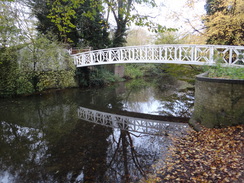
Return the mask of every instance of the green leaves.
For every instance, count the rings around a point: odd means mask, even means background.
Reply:
[[[13,45],[19,44],[19,41],[22,40],[19,35],[21,34],[21,30],[16,26],[18,25],[17,18],[18,13],[17,12],[11,5],[9,2],[4,1],[0,1],[0,41],[3,47]]]
[[[17,55],[17,51],[16,48],[12,47],[5,47],[0,49],[0,63],[2,63],[0,66],[0,95],[4,95],[3,96],[7,95],[11,95],[15,93],[16,85],[16,79],[18,75]]]
[[[39,24],[37,28],[40,32],[46,34],[50,31],[54,34],[58,36],[58,40],[73,46],[74,47],[92,47],[95,49],[107,47],[110,42],[108,37],[109,33],[107,31],[108,27],[108,23],[104,21],[103,14],[103,8],[102,1],[98,0],[60,0],[33,0],[32,9],[39,21]],[[44,3],[39,3],[41,1]]]
[[[61,88],[72,87],[76,86],[74,77],[75,73],[75,67],[71,58],[66,51],[54,38],[52,40],[50,35],[47,36],[49,37],[41,36],[36,39],[33,39],[31,43],[21,47],[23,48],[10,47],[0,48],[0,62],[2,62],[0,69],[0,96],[7,95],[14,95],[29,94],[51,88]]]
[[[73,24],[71,20],[74,18],[76,18],[76,12],[74,9],[78,7],[80,4],[84,2],[85,1],[73,0],[70,1],[66,0],[53,0],[55,1],[48,0],[48,1],[47,5],[51,6],[50,12],[47,17],[47,18],[51,19],[51,23],[52,21],[57,27],[60,33],[60,35],[63,39],[63,42],[68,43],[66,42],[71,42],[73,41],[69,38],[68,37],[67,33],[72,32],[70,31],[76,27],[77,26]]]
[[[113,41],[113,45],[114,47],[123,46],[126,40],[122,39],[126,36],[126,31],[127,27],[131,25],[133,23],[138,26],[143,26],[148,27],[148,30],[154,32],[164,32],[172,29],[167,29],[166,27],[159,24],[155,22],[151,16],[146,14],[138,13],[138,9],[139,9],[141,5],[145,5],[150,8],[154,8],[158,6],[157,5],[154,0],[125,0],[113,1],[105,0],[114,17],[115,21],[116,19],[117,27],[114,36]]]

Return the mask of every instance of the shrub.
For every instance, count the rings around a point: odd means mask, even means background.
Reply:
[[[220,65],[216,65],[218,66],[208,67],[207,67],[206,71],[207,70],[209,74],[208,76],[213,78],[217,78],[234,79],[244,79],[244,68],[242,67],[224,67]]]

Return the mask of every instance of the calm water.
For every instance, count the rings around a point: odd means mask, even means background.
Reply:
[[[181,121],[190,117],[193,104],[193,92],[180,92],[185,85],[174,80],[168,79],[157,85],[139,80],[99,89],[72,89],[60,91],[53,91],[42,95],[11,99],[0,99],[0,183],[43,182],[53,183],[66,182],[136,182],[151,171],[150,166],[163,156],[163,153],[171,143],[168,134],[184,131],[188,126],[184,123],[167,122],[166,118],[172,121]]]

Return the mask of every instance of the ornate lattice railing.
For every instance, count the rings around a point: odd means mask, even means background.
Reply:
[[[182,123],[170,122],[154,120],[138,118],[125,116],[114,114],[99,111],[86,108],[82,107],[79,107],[78,112],[78,118],[86,121],[91,122],[98,124],[114,128],[119,128],[123,130],[125,130],[143,133],[150,134],[160,134],[165,132],[165,131],[169,132],[170,131],[175,133],[178,131],[184,131],[188,125],[186,123]]]
[[[244,46],[213,45],[150,45],[146,46],[139,46],[121,47],[105,49],[89,51],[72,55],[74,58],[74,62],[77,67],[83,67],[88,66],[108,64],[127,63],[168,63],[183,64],[206,65],[214,65],[218,61],[225,65],[244,65]]]

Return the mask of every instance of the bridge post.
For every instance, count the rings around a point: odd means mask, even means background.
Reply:
[[[93,63],[94,63],[93,56],[91,52],[90,54],[90,62]]]
[[[210,52],[209,59],[209,63],[212,65],[214,62],[214,47],[212,46],[210,46]]]
[[[193,63],[194,59],[194,54],[195,46],[191,46],[191,60]]]
[[[122,65],[115,65],[114,70],[114,74],[119,77],[121,78],[125,76],[124,72],[125,70],[124,66]]]
[[[182,47],[180,45],[179,50],[179,61],[182,61]]]
[[[193,56],[195,62],[197,59],[197,48],[198,47],[194,46],[194,58]]]
[[[229,64],[233,63],[232,62],[232,60],[233,48],[230,48],[229,59]]]
[[[163,48],[159,47],[159,60],[163,60],[162,57],[162,49]]]
[[[176,46],[174,50],[174,58],[176,62],[178,60],[177,55],[177,50],[180,49]]]

